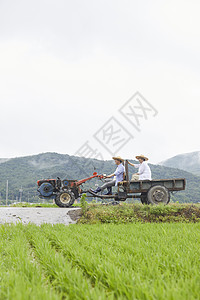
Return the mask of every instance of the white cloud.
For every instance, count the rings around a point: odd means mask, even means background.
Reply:
[[[119,116],[117,111],[128,98],[138,90],[158,109],[159,113],[155,119],[146,122],[141,133],[135,135],[135,140],[120,151],[123,156],[130,157],[137,153],[147,153],[155,163],[178,153],[199,150],[197,132],[199,128],[200,91],[199,52],[200,48],[199,35],[200,23],[198,13],[200,4],[196,1],[188,3],[181,1],[146,1],[142,2],[132,1],[54,1],[4,1],[0,2],[0,99],[1,103],[0,110],[1,143],[0,158],[49,151],[73,154],[87,139],[93,141],[92,136],[112,115]],[[106,159],[111,155],[102,149]],[[124,126],[131,130],[128,124],[124,120]]]

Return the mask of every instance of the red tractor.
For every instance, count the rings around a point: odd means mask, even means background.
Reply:
[[[74,204],[75,200],[79,198],[84,191],[81,189],[81,185],[86,182],[94,178],[97,178],[102,179],[104,175],[99,175],[95,172],[91,177],[80,180],[70,180],[66,179],[62,180],[60,178],[54,179],[39,180],[37,183],[38,187],[39,196],[40,198],[49,199],[55,199],[55,203],[60,207],[70,207]]]
[[[87,197],[97,197],[103,200],[107,200],[112,199],[115,201],[126,201],[126,199],[141,199],[142,204],[153,204],[151,205],[168,204],[170,201],[170,192],[185,190],[186,184],[185,178],[158,179],[150,180],[145,180],[133,181],[129,180],[128,161],[125,161],[125,177],[123,181],[118,183],[117,192],[111,195],[97,194],[90,190],[86,191],[82,191],[80,187],[85,182],[94,178],[98,178],[102,180],[106,176],[102,175],[97,175],[96,171],[91,177],[77,181],[78,180],[62,180],[59,178],[55,179],[43,180],[38,181],[38,191],[41,198],[54,199],[56,204],[60,207],[68,207],[72,206],[75,200],[79,198],[81,194],[88,192],[91,196]]]

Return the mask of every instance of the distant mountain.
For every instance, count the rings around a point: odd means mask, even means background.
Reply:
[[[195,152],[183,154],[178,155],[164,161],[159,164],[168,167],[176,168],[184,170],[192,173],[198,175],[200,175],[200,150],[199,152]]]
[[[9,160],[8,158],[0,158],[0,164],[5,162]]]
[[[100,174],[109,174],[113,172],[116,167],[113,160],[106,161],[102,161],[94,159],[90,159],[54,153],[45,153],[37,155],[17,158],[10,159],[0,164],[0,202],[2,198],[5,202],[6,194],[6,181],[9,180],[9,199],[12,200],[19,198],[19,190],[22,186],[23,192],[22,201],[26,201],[29,199],[32,201],[37,201],[37,180],[41,179],[54,178],[58,176],[62,178],[75,179],[79,179],[86,178],[92,175],[94,171],[98,172]],[[158,165],[150,165],[152,170],[153,177],[154,179],[177,178],[186,178],[187,182],[187,189],[174,195],[172,198],[174,201],[185,202],[200,202],[200,177],[185,171]],[[101,184],[101,181],[94,179],[84,185],[84,190],[97,184]],[[131,174],[135,172],[134,168],[130,167],[129,172]]]

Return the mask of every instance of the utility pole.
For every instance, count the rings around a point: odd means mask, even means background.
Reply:
[[[6,186],[6,207],[8,204],[8,191],[9,181],[7,179]]]
[[[22,196],[23,190],[21,185],[21,189],[19,189],[20,195],[20,202],[22,202]]]

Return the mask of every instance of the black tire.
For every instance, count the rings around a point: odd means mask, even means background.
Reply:
[[[55,201],[56,205],[60,207],[65,208],[71,207],[74,203],[75,202],[75,198],[74,193],[68,191],[64,191],[64,192],[59,193],[56,197]]]
[[[170,199],[170,195],[169,191],[166,187],[159,185],[157,185],[150,188],[147,194],[147,198],[148,204],[157,205],[162,204],[167,205],[169,203]]]
[[[141,202],[144,206],[144,204],[148,204],[147,193],[141,193],[141,197],[140,200],[141,198]]]

